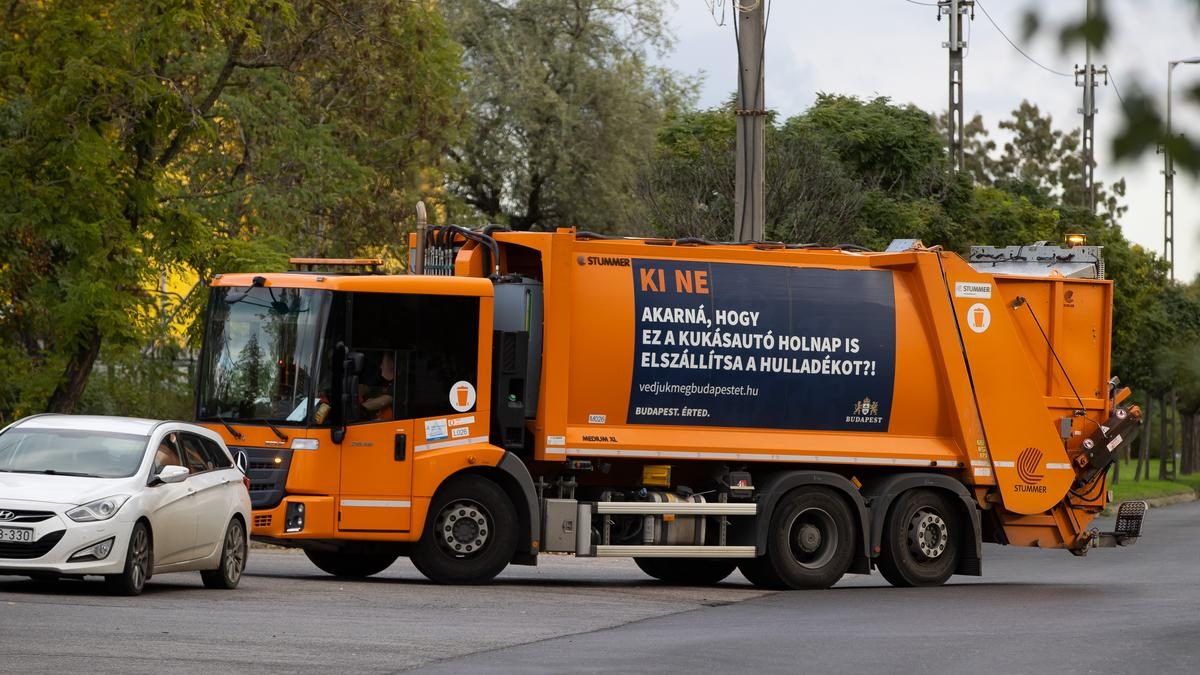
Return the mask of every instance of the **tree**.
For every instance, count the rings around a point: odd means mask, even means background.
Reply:
[[[0,234],[7,244],[0,249],[0,420],[36,410],[69,411],[75,407],[104,344],[119,350],[146,343],[161,327],[155,316],[158,276],[184,266],[204,278],[214,269],[279,268],[289,240],[311,250],[335,227],[349,233],[349,247],[395,238],[376,220],[397,214],[397,206],[441,153],[452,130],[457,54],[431,1],[373,0],[344,10],[320,1],[197,3],[175,0],[151,3],[112,0],[94,3],[9,3],[0,40]]]
[[[735,115],[731,105],[720,108],[674,115],[660,132],[654,158],[641,171],[637,193],[656,233],[670,238],[693,237],[719,241],[733,238],[734,204]],[[864,200],[859,182],[851,178],[833,153],[810,132],[780,129],[770,116],[766,129],[766,238],[777,241],[839,243],[855,239],[855,220]]]
[[[452,29],[464,48],[463,65],[467,72],[467,103],[473,130],[449,152],[454,164],[450,188],[485,219],[504,222],[521,231],[573,225],[592,230],[614,230],[633,221],[630,196],[639,166],[648,159],[663,114],[687,97],[689,83],[647,63],[647,51],[665,48],[669,42],[660,1],[630,3],[617,0],[462,0],[444,4]]]

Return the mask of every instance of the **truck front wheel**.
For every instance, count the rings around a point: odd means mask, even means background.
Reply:
[[[517,543],[517,512],[507,494],[495,483],[480,476],[464,475],[450,479],[437,493],[432,501],[425,530],[411,557],[414,566],[431,581],[444,584],[469,584],[485,582],[499,574],[513,558]]]
[[[847,503],[829,488],[805,486],[794,490],[781,499],[772,516],[768,537],[767,554],[762,564],[769,563],[774,574],[771,579],[778,578],[786,587],[794,589],[828,588],[838,581],[850,568],[855,549],[855,532],[854,517]]]
[[[882,549],[876,567],[893,586],[902,587],[941,585],[952,575],[958,564],[960,531],[958,514],[943,495],[935,491],[921,489],[907,491],[898,497],[889,512],[884,526]]]
[[[305,554],[312,563],[323,571],[334,576],[348,578],[365,578],[383,571],[392,565],[400,555],[395,552],[384,550],[369,550],[347,546],[335,551],[305,550]]]
[[[723,559],[669,558],[635,558],[634,562],[643,572],[656,579],[670,584],[688,586],[703,586],[716,584],[730,575],[736,567],[736,561]]]

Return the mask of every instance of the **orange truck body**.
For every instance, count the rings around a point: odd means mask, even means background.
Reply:
[[[453,237],[440,275],[318,274],[227,274],[213,280],[214,289],[260,286],[352,293],[478,298],[478,367],[467,388],[445,392],[451,408],[432,416],[350,424],[340,430],[311,423],[290,425],[285,440],[261,423],[230,421],[244,438],[233,438],[226,423],[198,416],[232,446],[249,451],[252,489],[274,497],[255,501],[253,536],[278,544],[337,551],[368,542],[406,554],[435,534],[431,509],[446,483],[467,473],[494,481],[511,497],[521,526],[513,562],[531,563],[541,550],[671,557],[668,540],[644,538],[645,550],[611,547],[603,494],[662,492],[684,500],[731,475],[750,484],[751,490],[710,490],[710,502],[755,504],[748,519],[655,507],[644,522],[659,528],[685,518],[709,518],[709,531],[679,556],[704,558],[703,541],[724,518],[712,557],[764,557],[772,547],[772,516],[789,492],[822,485],[855,507],[853,571],[868,572],[889,546],[888,512],[907,489],[942,490],[955,506],[962,539],[956,573],[979,574],[980,542],[1068,549],[1081,554],[1098,538],[1090,523],[1107,504],[1106,464],[1131,435],[1114,433],[1117,423],[1139,417],[1110,380],[1112,281],[978,272],[955,254],[922,248],[877,252],[595,237],[561,229],[554,233],[493,232],[491,249],[475,238]],[[536,381],[501,384],[499,377],[498,291],[506,278],[519,278],[541,293],[537,321]],[[502,406],[536,400],[522,415],[518,444],[499,430]],[[547,545],[563,528],[574,533],[578,546]],[[297,504],[303,504],[303,529],[288,532],[287,523]]]

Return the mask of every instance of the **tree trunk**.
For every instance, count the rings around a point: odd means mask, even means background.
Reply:
[[[1157,455],[1159,461],[1158,480],[1165,480],[1166,476],[1166,460],[1167,454],[1171,449],[1171,444],[1168,438],[1168,421],[1171,411],[1168,405],[1168,399],[1165,395],[1160,401],[1161,407],[1161,411],[1159,421],[1159,432]]]
[[[1143,432],[1138,451],[1138,458],[1135,470],[1134,481],[1140,481],[1144,472],[1148,479],[1148,468],[1149,448],[1151,441],[1151,434],[1153,418],[1153,398],[1151,397],[1146,399],[1143,424]]]
[[[1184,415],[1180,413],[1181,430],[1182,434],[1181,459],[1179,470],[1182,474],[1186,475],[1192,473],[1193,469],[1193,452],[1192,454],[1194,428],[1193,426],[1194,416],[1190,414]]]
[[[100,351],[102,337],[98,328],[93,325],[87,328],[71,354],[58,384],[49,399],[46,407],[48,412],[59,413],[72,413],[80,401],[88,379]]]
[[[1200,470],[1200,412],[1193,412],[1188,415],[1188,421],[1191,429],[1190,438],[1190,444],[1186,450],[1191,455],[1191,460],[1188,464],[1190,472],[1194,473]]]

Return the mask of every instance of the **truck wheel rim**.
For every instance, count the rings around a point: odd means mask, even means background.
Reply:
[[[834,520],[830,514],[823,509],[812,507],[803,510],[795,516],[789,528],[789,542],[793,559],[802,567],[809,569],[819,569],[827,565],[838,548],[838,532]]]
[[[460,499],[452,502],[441,511],[436,521],[439,542],[443,549],[455,556],[464,557],[475,555],[485,548],[491,536],[490,515],[482,505],[472,500]]]
[[[928,510],[919,510],[914,515],[909,525],[907,538],[910,551],[920,560],[934,560],[940,557],[945,551],[949,538],[948,527],[945,520],[936,512]]]

